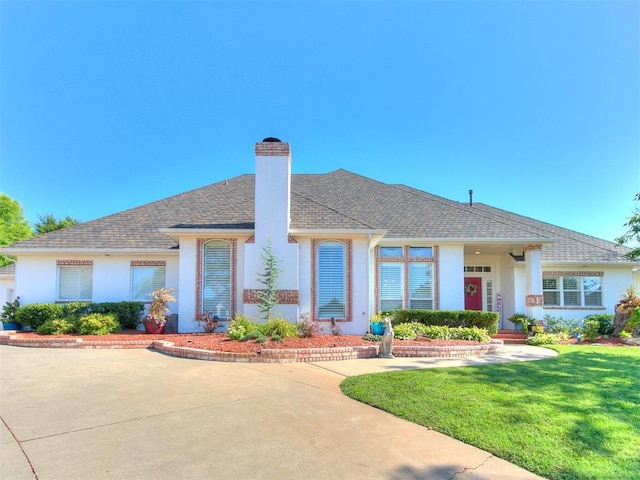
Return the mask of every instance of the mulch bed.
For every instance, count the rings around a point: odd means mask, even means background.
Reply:
[[[159,340],[171,342],[179,346],[211,351],[239,353],[257,353],[264,349],[291,349],[328,348],[377,345],[379,342],[368,341],[357,335],[334,335],[328,334],[318,335],[311,338],[287,338],[276,342],[268,338],[264,343],[259,343],[254,340],[243,342],[229,340],[225,333],[157,334],[148,334],[143,331],[133,330],[126,330],[116,334],[102,335],[42,335],[32,332],[17,332],[17,335],[42,340],[61,338],[79,338],[85,341],[108,341]],[[419,341],[409,340],[394,340],[394,345],[403,345],[414,346],[418,345],[441,346],[479,345],[479,342],[465,341],[423,340]]]

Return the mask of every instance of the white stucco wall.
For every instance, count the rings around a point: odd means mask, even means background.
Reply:
[[[598,314],[603,313],[614,314],[615,306],[623,295],[626,289],[634,285],[634,275],[632,269],[628,267],[606,267],[598,266],[586,267],[583,265],[577,266],[544,264],[543,271],[603,271],[602,284],[602,290],[604,308],[582,308],[578,309],[551,307],[543,308],[544,315],[548,315],[565,319],[581,319],[590,314]]]
[[[14,275],[0,275],[0,308],[7,302],[12,302],[15,298],[15,279]]]
[[[22,304],[55,302],[57,298],[57,260],[93,260],[93,273],[92,302],[125,301],[131,300],[131,260],[166,260],[166,287],[178,289],[178,255],[162,256],[144,254],[138,255],[79,255],[57,254],[55,255],[21,255],[16,265],[16,274],[15,278],[16,286],[14,294],[20,298]],[[168,305],[174,313],[179,310],[179,304]]]
[[[439,248],[439,275],[440,299],[439,310],[460,310],[464,309],[464,249],[462,244],[451,244],[449,245],[441,245]]]

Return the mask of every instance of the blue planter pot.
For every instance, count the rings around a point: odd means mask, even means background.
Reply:
[[[372,322],[371,325],[371,333],[375,335],[383,335],[385,331],[385,326],[383,322]]]
[[[22,324],[15,322],[3,322],[3,326],[4,330],[22,330]]]

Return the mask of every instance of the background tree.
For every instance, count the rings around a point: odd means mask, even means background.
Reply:
[[[624,225],[624,226],[628,228],[627,232],[614,240],[620,245],[626,245],[630,243],[636,243],[632,246],[628,245],[632,250],[626,254],[628,259],[633,260],[640,258],[640,209],[637,205],[634,209],[633,214]],[[640,192],[634,196],[634,202],[640,202]]]
[[[39,235],[64,228],[81,223],[68,215],[62,219],[56,219],[54,215],[50,213],[43,215],[38,215],[38,222],[34,223],[33,228],[33,232],[35,235]]]
[[[23,209],[20,203],[3,193],[0,193],[0,246],[5,246],[30,237],[32,233],[30,226],[24,215]],[[0,267],[13,263],[15,261],[13,258],[0,254]]]

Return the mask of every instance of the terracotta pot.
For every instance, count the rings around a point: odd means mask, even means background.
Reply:
[[[150,321],[144,320],[143,323],[145,330],[146,333],[151,334],[163,334],[165,331],[165,324],[161,325],[156,324],[154,321]]]

